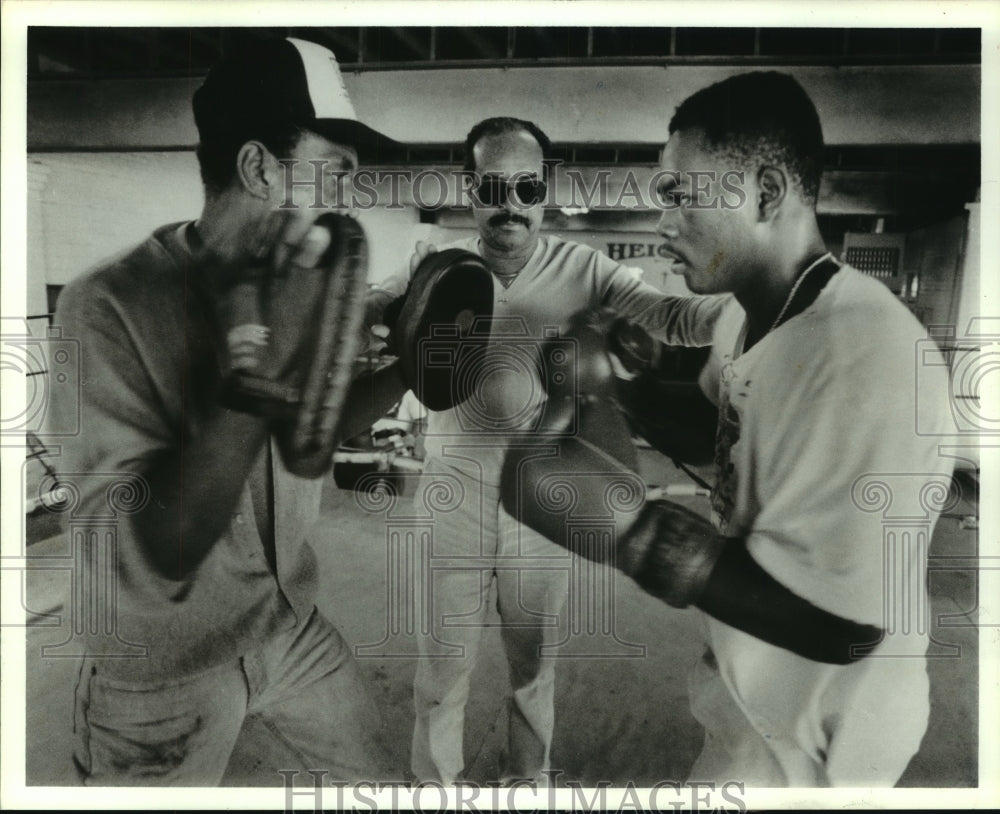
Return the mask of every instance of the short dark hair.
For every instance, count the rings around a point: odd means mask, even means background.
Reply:
[[[201,178],[208,195],[216,195],[228,188],[236,173],[236,159],[241,147],[249,141],[259,141],[274,155],[279,158],[287,158],[306,132],[298,125],[283,124],[252,131],[247,130],[221,134],[217,133],[202,138],[197,147],[196,153],[199,164]]]
[[[548,162],[551,158],[552,148],[551,142],[539,126],[532,122],[511,117],[492,117],[479,122],[469,131],[464,144],[464,163],[463,168],[467,173],[475,170],[474,148],[482,138],[509,133],[526,132],[536,139],[542,150],[543,156],[543,163],[547,172]]]
[[[669,133],[696,128],[704,131],[708,149],[735,159],[743,164],[775,163],[786,167],[805,200],[815,205],[822,173],[824,144],[819,116],[813,103],[802,87],[792,76],[774,71],[745,73],[730,77],[693,94],[678,107],[669,124]]]

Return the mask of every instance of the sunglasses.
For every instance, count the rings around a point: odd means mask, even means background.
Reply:
[[[541,202],[545,199],[547,192],[547,186],[545,182],[533,177],[519,177],[511,182],[499,175],[485,175],[481,179],[479,184],[472,191],[480,205],[490,207],[504,206],[512,193],[515,201],[524,206],[532,206]]]

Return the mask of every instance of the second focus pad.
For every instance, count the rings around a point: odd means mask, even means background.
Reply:
[[[490,338],[490,324],[493,313],[493,278],[480,256],[463,249],[447,249],[427,255],[412,276],[406,296],[395,325],[391,327],[406,381],[417,397],[427,408],[438,411],[456,407],[472,395],[478,377],[476,372]]]

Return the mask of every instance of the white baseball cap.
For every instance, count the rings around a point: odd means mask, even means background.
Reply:
[[[221,138],[236,140],[258,137],[269,130],[291,124],[310,130],[338,142],[353,145],[363,157],[399,146],[397,142],[360,121],[347,92],[335,55],[328,49],[318,44],[294,37],[257,43],[226,54],[210,71],[201,87],[194,93],[193,104],[195,119],[202,141]]]

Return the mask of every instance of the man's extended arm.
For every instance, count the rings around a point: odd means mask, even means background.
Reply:
[[[732,298],[728,295],[696,296],[681,296],[669,295],[636,278],[623,266],[607,261],[612,267],[602,267],[604,281],[601,304],[637,323],[666,344],[693,347],[703,347],[712,344],[714,326],[722,311]]]

